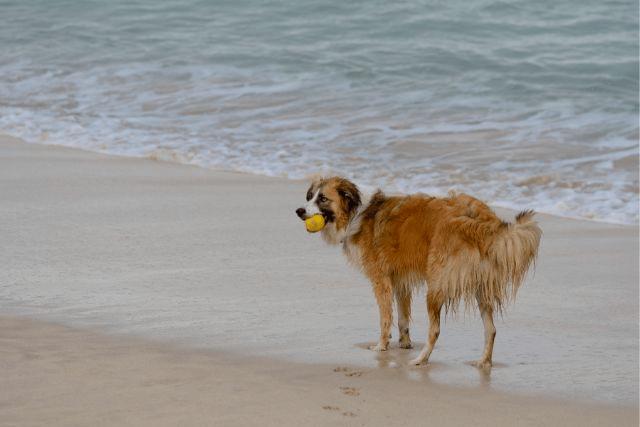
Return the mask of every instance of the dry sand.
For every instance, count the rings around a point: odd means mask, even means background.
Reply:
[[[307,236],[293,214],[305,191],[304,183],[206,170],[148,160],[117,158],[60,147],[30,145],[9,137],[0,137],[0,219],[3,243],[0,248],[0,379],[0,426],[143,425],[480,425],[637,426],[638,418],[638,227],[608,225],[540,216],[545,236],[536,275],[526,283],[515,306],[497,326],[496,366],[491,373],[479,372],[464,362],[479,355],[482,342],[477,319],[448,320],[429,367],[407,368],[408,352],[394,349],[382,356],[362,349],[377,333],[376,309],[366,281],[343,264],[339,250],[328,248],[314,236]],[[414,317],[414,340],[419,346],[424,338],[424,309],[418,300]]]

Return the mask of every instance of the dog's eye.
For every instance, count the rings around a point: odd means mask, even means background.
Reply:
[[[327,201],[328,199],[322,194],[321,193],[318,197],[318,202],[323,203]]]
[[[313,194],[310,189],[307,193],[306,198],[307,201],[311,200],[312,196],[313,198]]]

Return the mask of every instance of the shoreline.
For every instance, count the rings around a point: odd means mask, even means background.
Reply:
[[[307,183],[204,169],[193,166],[98,154],[67,147],[31,144],[0,134],[0,180],[5,198],[0,214],[7,242],[0,251],[7,287],[0,300],[0,316],[10,335],[23,330],[22,322],[32,325],[33,344],[45,353],[72,358],[77,363],[90,363],[60,347],[37,330],[47,331],[93,359],[102,357],[64,334],[89,334],[108,355],[110,345],[119,346],[118,340],[162,347],[162,351],[204,354],[236,369],[237,376],[253,372],[234,360],[249,358],[259,371],[275,371],[268,380],[296,395],[288,386],[301,380],[309,390],[318,388],[346,399],[354,397],[330,378],[357,380],[346,375],[358,371],[379,400],[363,402],[358,411],[337,405],[351,423],[377,424],[381,410],[410,418],[414,407],[426,405],[419,397],[421,387],[430,395],[466,396],[466,402],[484,401],[490,408],[501,407],[503,399],[523,399],[518,409],[532,417],[536,412],[524,410],[532,401],[551,423],[560,425],[561,410],[566,404],[577,409],[569,420],[605,425],[608,416],[630,425],[637,424],[638,372],[638,227],[539,215],[544,235],[536,273],[529,276],[516,302],[497,323],[496,366],[488,379],[465,363],[478,356],[482,338],[477,315],[448,318],[429,367],[412,371],[405,367],[409,354],[395,349],[382,356],[362,349],[377,335],[377,310],[366,279],[345,264],[340,251],[307,234],[293,213],[305,191]],[[7,372],[22,372],[23,378],[59,369],[61,358],[36,366],[18,344],[24,337],[10,342],[17,358]],[[412,333],[416,352],[424,341],[426,326],[422,296],[415,300]],[[443,420],[474,416],[439,399]],[[382,398],[385,386],[409,400],[405,403],[390,399],[409,413],[399,412]],[[487,410],[481,413],[486,425],[508,421]],[[226,393],[236,380],[227,377],[213,395]],[[324,425],[340,411],[320,407]],[[249,394],[262,387],[254,383],[243,386]],[[259,423],[260,417],[256,411],[245,424]],[[56,390],[30,382],[45,394]],[[495,209],[503,217],[512,217],[512,210]],[[59,327],[46,322],[63,323],[77,329]],[[586,408],[600,408],[587,418]],[[192,387],[184,378],[179,387]],[[315,405],[305,398],[305,409]],[[332,372],[342,366],[351,371]],[[191,366],[196,373],[204,366]]]
[[[112,152],[95,146],[91,148],[80,146],[50,143],[43,139],[34,142],[6,134],[0,133],[0,138],[5,138],[22,142],[26,144],[76,151],[119,159],[125,159],[145,162],[149,161],[176,166],[199,169],[213,173],[252,177],[258,179],[292,182],[307,182],[311,176],[315,175],[316,171],[311,170],[305,178],[291,178],[283,176],[262,174],[228,168],[209,166],[190,161],[188,156],[159,149],[146,155],[141,153],[130,155],[118,152]],[[607,220],[599,219],[597,215],[593,214],[582,216],[574,216],[566,215],[556,212],[541,211],[537,209],[537,214],[570,221],[582,221],[590,223],[618,226],[636,227],[640,222],[629,222],[615,219]],[[635,154],[614,162],[621,168],[630,170],[637,166],[640,158]],[[522,208],[489,203],[492,208],[506,212],[517,212]],[[436,197],[445,197],[449,191],[473,193],[453,187],[451,189],[429,193]],[[535,178],[530,178],[531,182],[544,181],[550,178],[542,176]],[[390,194],[402,194],[384,188],[380,188]],[[411,145],[411,150],[419,150],[416,146]],[[528,181],[524,180],[520,185],[526,185]],[[368,183],[359,181],[362,186]],[[420,188],[417,192],[424,192]],[[476,194],[480,199],[485,200]]]

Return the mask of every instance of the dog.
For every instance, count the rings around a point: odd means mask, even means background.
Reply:
[[[534,210],[521,211],[512,223],[503,221],[483,202],[469,195],[452,193],[441,198],[420,194],[400,196],[387,196],[380,189],[368,195],[352,182],[342,177],[315,177],[307,192],[305,205],[297,209],[296,214],[302,221],[321,214],[325,224],[321,231],[323,239],[330,245],[341,245],[348,260],[365,274],[371,282],[379,310],[380,332],[378,343],[370,348],[375,351],[384,351],[388,349],[393,316],[393,299],[396,303],[399,334],[399,348],[412,349],[409,327],[411,312],[412,292],[427,283],[426,302],[429,321],[429,329],[424,348],[410,363],[416,365],[427,363],[440,333],[440,319],[443,306],[446,313],[455,311],[463,300],[467,309],[477,304],[483,322],[485,344],[481,359],[473,364],[479,367],[491,367],[496,329],[493,320],[494,313],[502,311],[504,305],[514,299],[531,265],[535,263],[542,234],[542,230],[533,219]]]

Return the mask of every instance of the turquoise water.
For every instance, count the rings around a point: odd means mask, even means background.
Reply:
[[[61,144],[129,156],[141,156],[265,175],[300,178],[316,172],[344,174],[366,185],[379,185],[390,191],[420,191],[443,195],[450,189],[467,191],[501,207],[532,208],[559,215],[621,223],[638,222],[638,2],[564,1],[475,1],[351,2],[235,1],[231,2],[179,1],[0,1],[0,131],[34,142]]]

